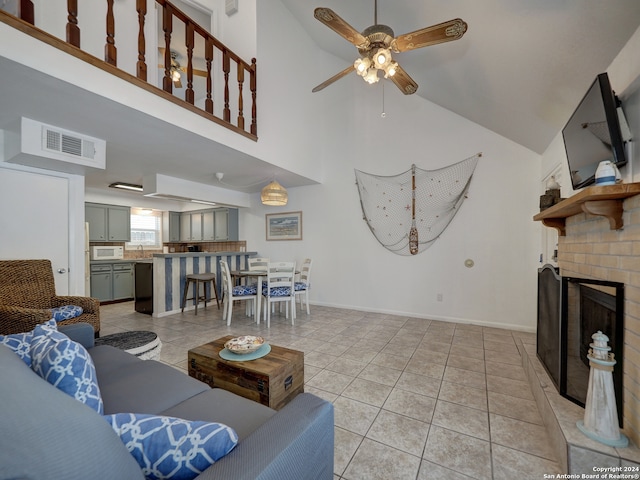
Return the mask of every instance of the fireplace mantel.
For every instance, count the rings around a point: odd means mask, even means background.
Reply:
[[[605,217],[610,221],[610,230],[618,230],[622,228],[623,200],[627,198],[640,194],[640,182],[607,186],[596,186],[588,187],[576,194],[541,212],[532,218],[536,221],[541,221],[545,226],[557,229],[560,236],[566,236],[565,223],[567,218],[582,213],[586,213]]]

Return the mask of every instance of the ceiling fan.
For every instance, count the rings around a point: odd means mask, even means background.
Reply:
[[[318,92],[348,74],[354,70],[366,81],[371,84],[379,81],[378,72],[382,72],[385,78],[389,78],[404,94],[412,94],[417,91],[418,85],[392,57],[392,53],[398,53],[459,39],[463,36],[467,29],[467,23],[459,18],[428,27],[395,37],[392,28],[377,23],[377,1],[374,1],[374,24],[360,33],[329,8],[319,7],[314,10],[314,17],[357,47],[361,56],[353,64],[314,88],[312,92]]]
[[[181,77],[181,72],[186,74],[187,68],[180,65],[178,61],[179,54],[176,51],[172,50],[170,52],[171,62],[170,73],[173,83],[176,88],[182,88]],[[207,77],[207,71],[195,69],[192,69],[193,75]],[[159,48],[160,55],[161,59],[164,59],[165,49],[163,48]],[[163,63],[159,63],[157,67],[164,69],[165,67]]]

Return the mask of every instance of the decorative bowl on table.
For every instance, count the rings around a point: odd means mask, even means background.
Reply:
[[[227,341],[224,345],[226,349],[235,354],[241,355],[251,353],[257,350],[264,345],[265,341],[263,337],[247,335],[234,338]]]

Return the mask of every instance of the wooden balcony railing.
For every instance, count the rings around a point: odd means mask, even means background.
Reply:
[[[160,87],[148,81],[147,42],[145,35],[145,25],[147,21],[147,0],[130,0],[135,7],[130,13],[137,21],[137,61],[135,67],[135,77],[151,86],[151,91],[160,89],[164,93],[155,92],[172,101],[178,100],[183,106],[199,113],[215,122],[257,141],[256,76],[256,59],[246,62],[167,0],[155,0],[160,7],[159,11],[163,39],[158,39],[160,56],[159,67],[165,69]],[[103,0],[106,4],[104,62],[117,68],[116,19],[114,12],[114,0]],[[78,9],[78,0],[67,0],[66,43],[82,51],[79,21],[82,14]],[[34,26],[34,7],[31,0],[19,0],[19,18]],[[183,99],[178,99],[173,93],[176,70],[186,75],[186,86]],[[251,122],[245,122],[244,105],[246,96],[251,98]],[[194,57],[197,49],[199,61],[204,61],[204,69],[197,69],[194,65]],[[194,83],[194,76],[204,77],[204,84],[197,88]],[[186,56],[186,66],[179,64],[176,59],[177,55]],[[184,31],[184,38],[179,38],[173,31]],[[223,102],[221,106],[215,104],[214,99]],[[196,105],[196,96],[203,105]],[[126,72],[122,72],[121,78],[127,78]],[[43,39],[42,31],[37,37]]]

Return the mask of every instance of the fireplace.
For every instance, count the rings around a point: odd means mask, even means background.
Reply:
[[[559,276],[555,268],[548,265],[539,270],[538,283],[538,314],[537,355],[552,379],[560,394],[583,407],[586,400],[590,368],[587,356],[594,332],[601,331],[609,337],[609,344],[617,362],[614,369],[613,376],[619,422],[623,427],[623,396],[622,381],[623,377],[624,309],[624,285],[620,283],[580,278]]]

